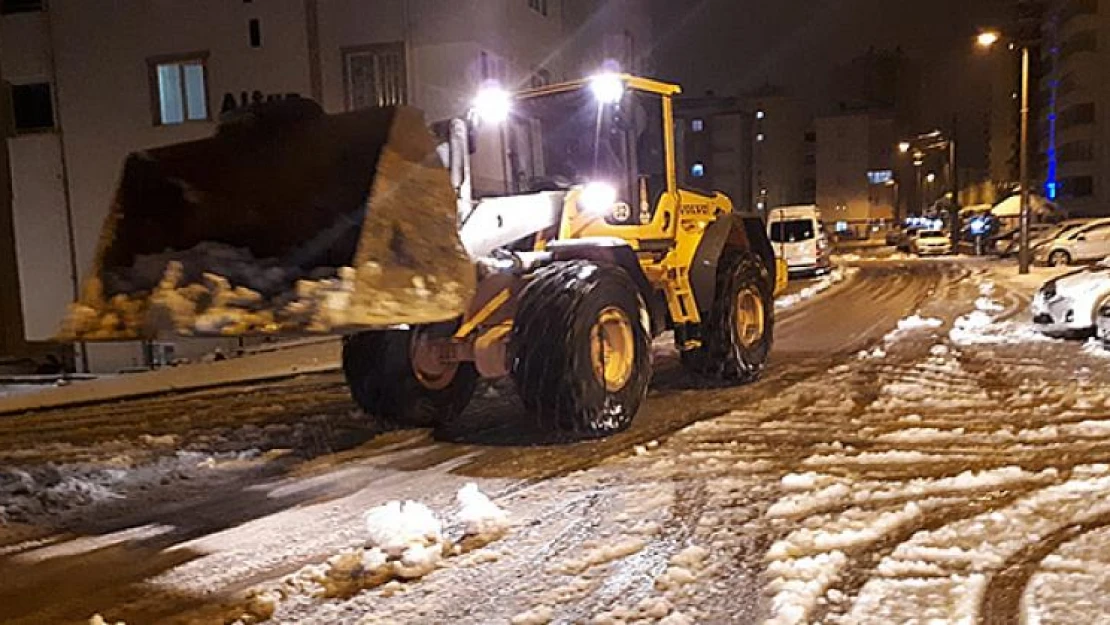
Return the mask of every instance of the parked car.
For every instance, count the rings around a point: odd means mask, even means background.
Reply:
[[[768,218],[768,234],[777,256],[786,262],[790,275],[819,274],[831,270],[831,249],[819,217],[818,207],[814,206],[791,206],[775,208],[770,211]]]
[[[1042,332],[1050,336],[1065,337],[1087,337],[1094,333],[1098,316],[1110,307],[1110,260],[1105,260],[1097,265],[1067,274],[1046,282],[1035,295],[1031,305],[1034,325]]]
[[[914,253],[920,256],[948,254],[952,252],[951,238],[949,234],[940,230],[921,230],[916,233],[911,242],[911,248]]]
[[[1096,319],[1096,333],[1098,337],[1102,342],[1104,347],[1110,350],[1110,303],[1107,303],[1100,307]]]
[[[1017,255],[1020,250],[1020,228],[1015,228],[1000,233],[991,238],[993,253],[1000,258],[1009,258]],[[1058,226],[1049,224],[1030,224],[1030,243],[1031,247],[1045,236],[1058,229]]]
[[[1093,219],[1076,219],[1062,222],[1046,232],[1041,234],[1036,238],[1030,240],[1030,248],[1034,258],[1038,251],[1042,249],[1052,241],[1056,239],[1064,236],[1078,229],[1086,226],[1092,223]]]
[[[898,251],[907,252],[907,253],[912,251],[912,242],[916,234],[922,229],[919,227],[908,227],[902,230],[901,230],[896,242],[895,246]]]
[[[1082,227],[1067,231],[1035,248],[1034,259],[1036,263],[1054,266],[1065,266],[1078,262],[1092,261],[1110,256],[1110,218],[1095,220]]]

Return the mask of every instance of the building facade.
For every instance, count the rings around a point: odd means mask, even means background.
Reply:
[[[1,75],[12,106],[4,113],[8,167],[1,169],[0,202],[10,185],[11,199],[0,222],[0,288],[17,275],[17,289],[0,294],[3,328],[21,327],[25,342],[49,341],[91,266],[101,228],[126,154],[142,149],[211,135],[221,115],[255,102],[295,95],[316,99],[329,113],[390,104],[411,104],[423,109],[429,122],[464,113],[480,85],[492,79],[514,89],[561,80],[606,57],[604,48],[564,45],[568,32],[594,38],[600,47],[608,43],[631,64],[639,57],[631,43],[649,39],[632,0],[621,0],[637,19],[625,19],[623,11],[601,13],[605,1],[574,0],[572,14],[565,15],[562,0],[191,0],[187,2],[52,0],[4,0],[0,28]],[[110,370],[143,364],[140,345],[90,347],[93,369]]]
[[[1033,128],[1039,143],[1043,167],[1039,172],[1050,197],[1054,195],[1061,206],[1076,216],[1110,216],[1110,84],[1105,80],[1106,68],[1110,62],[1110,2],[1095,0],[1056,0],[1048,6],[1044,21],[1041,61],[1044,75],[1040,82],[1039,97],[1042,112]]]
[[[894,219],[899,190],[895,176],[894,147],[898,141],[894,119],[882,115],[864,112],[822,117],[815,121],[817,140],[817,203],[826,225],[842,231],[851,230],[863,235],[869,225],[879,221],[889,221]]]
[[[755,114],[747,109],[739,98],[707,96],[703,97],[683,97],[676,100],[675,112],[676,120],[677,166],[680,184],[686,188],[723,192],[732,200],[736,208],[746,210],[754,209],[752,153]]]

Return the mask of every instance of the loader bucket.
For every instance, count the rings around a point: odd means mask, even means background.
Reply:
[[[131,340],[174,336],[228,336],[350,332],[363,329],[445,321],[462,315],[475,289],[475,270],[458,237],[456,195],[420,113],[408,107],[379,108],[328,116],[311,100],[289,100],[257,106],[222,124],[214,137],[135,153],[126,159],[120,183],[101,235],[94,266],[79,302],[72,306],[60,336],[67,340]]]

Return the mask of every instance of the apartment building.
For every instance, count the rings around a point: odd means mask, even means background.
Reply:
[[[184,2],[57,0],[3,0],[0,18],[1,75],[9,94],[0,110],[7,140],[0,170],[0,286],[19,287],[0,291],[0,327],[21,327],[24,342],[44,342],[54,335],[64,312],[90,267],[123,159],[130,151],[208,136],[222,115],[254,102],[295,95],[314,98],[330,113],[392,103],[416,105],[433,121],[464,113],[480,84],[491,79],[513,87],[541,84],[580,74],[584,67],[607,59],[605,45],[625,55],[613,62],[633,63],[639,56],[632,44],[649,38],[636,0],[621,0],[617,11],[603,0],[565,0],[574,15],[564,15],[564,0],[191,0]],[[144,364],[140,345],[90,346],[90,368],[109,371]],[[597,46],[565,45],[568,34],[596,40]],[[182,342],[184,352],[212,349],[208,343],[191,348]]]
[[[894,118],[879,112],[855,112],[823,117],[816,119],[817,149],[817,204],[827,225],[842,229],[851,228],[863,233],[867,225],[878,220],[888,221],[894,219],[898,197],[898,183],[895,177],[894,147],[897,141],[896,124]]]
[[[1110,84],[1105,79],[1105,70],[1110,64],[1110,2],[1095,0],[1056,0],[1048,5],[1044,21],[1041,61],[1044,76],[1040,81],[1039,100],[1042,112],[1035,127],[1045,168],[1041,173],[1049,196],[1053,197],[1074,216],[1110,216]]]

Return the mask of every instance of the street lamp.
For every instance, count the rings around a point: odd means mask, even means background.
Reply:
[[[917,170],[917,185],[918,193],[921,197],[922,213],[925,213],[925,200],[922,181],[922,168],[925,163],[926,152],[933,151],[947,151],[949,174],[948,181],[951,187],[950,220],[950,225],[953,248],[958,249],[960,233],[959,210],[959,186],[956,154],[957,144],[955,137],[956,131],[956,121],[954,117],[951,135],[946,137],[942,131],[937,129],[930,132],[921,134],[908,141],[903,141],[898,144],[899,151],[904,154],[912,152],[913,164]],[[929,184],[936,180],[935,174],[930,174]]]
[[[1019,274],[1028,274],[1030,270],[1030,251],[1029,247],[1031,212],[1029,157],[1030,67],[1030,50],[1028,45],[1021,44],[1021,62],[1020,155],[1020,188],[1021,192],[1020,231]],[[977,45],[984,49],[989,50],[1002,39],[1001,33],[994,31],[983,31],[976,39]]]

